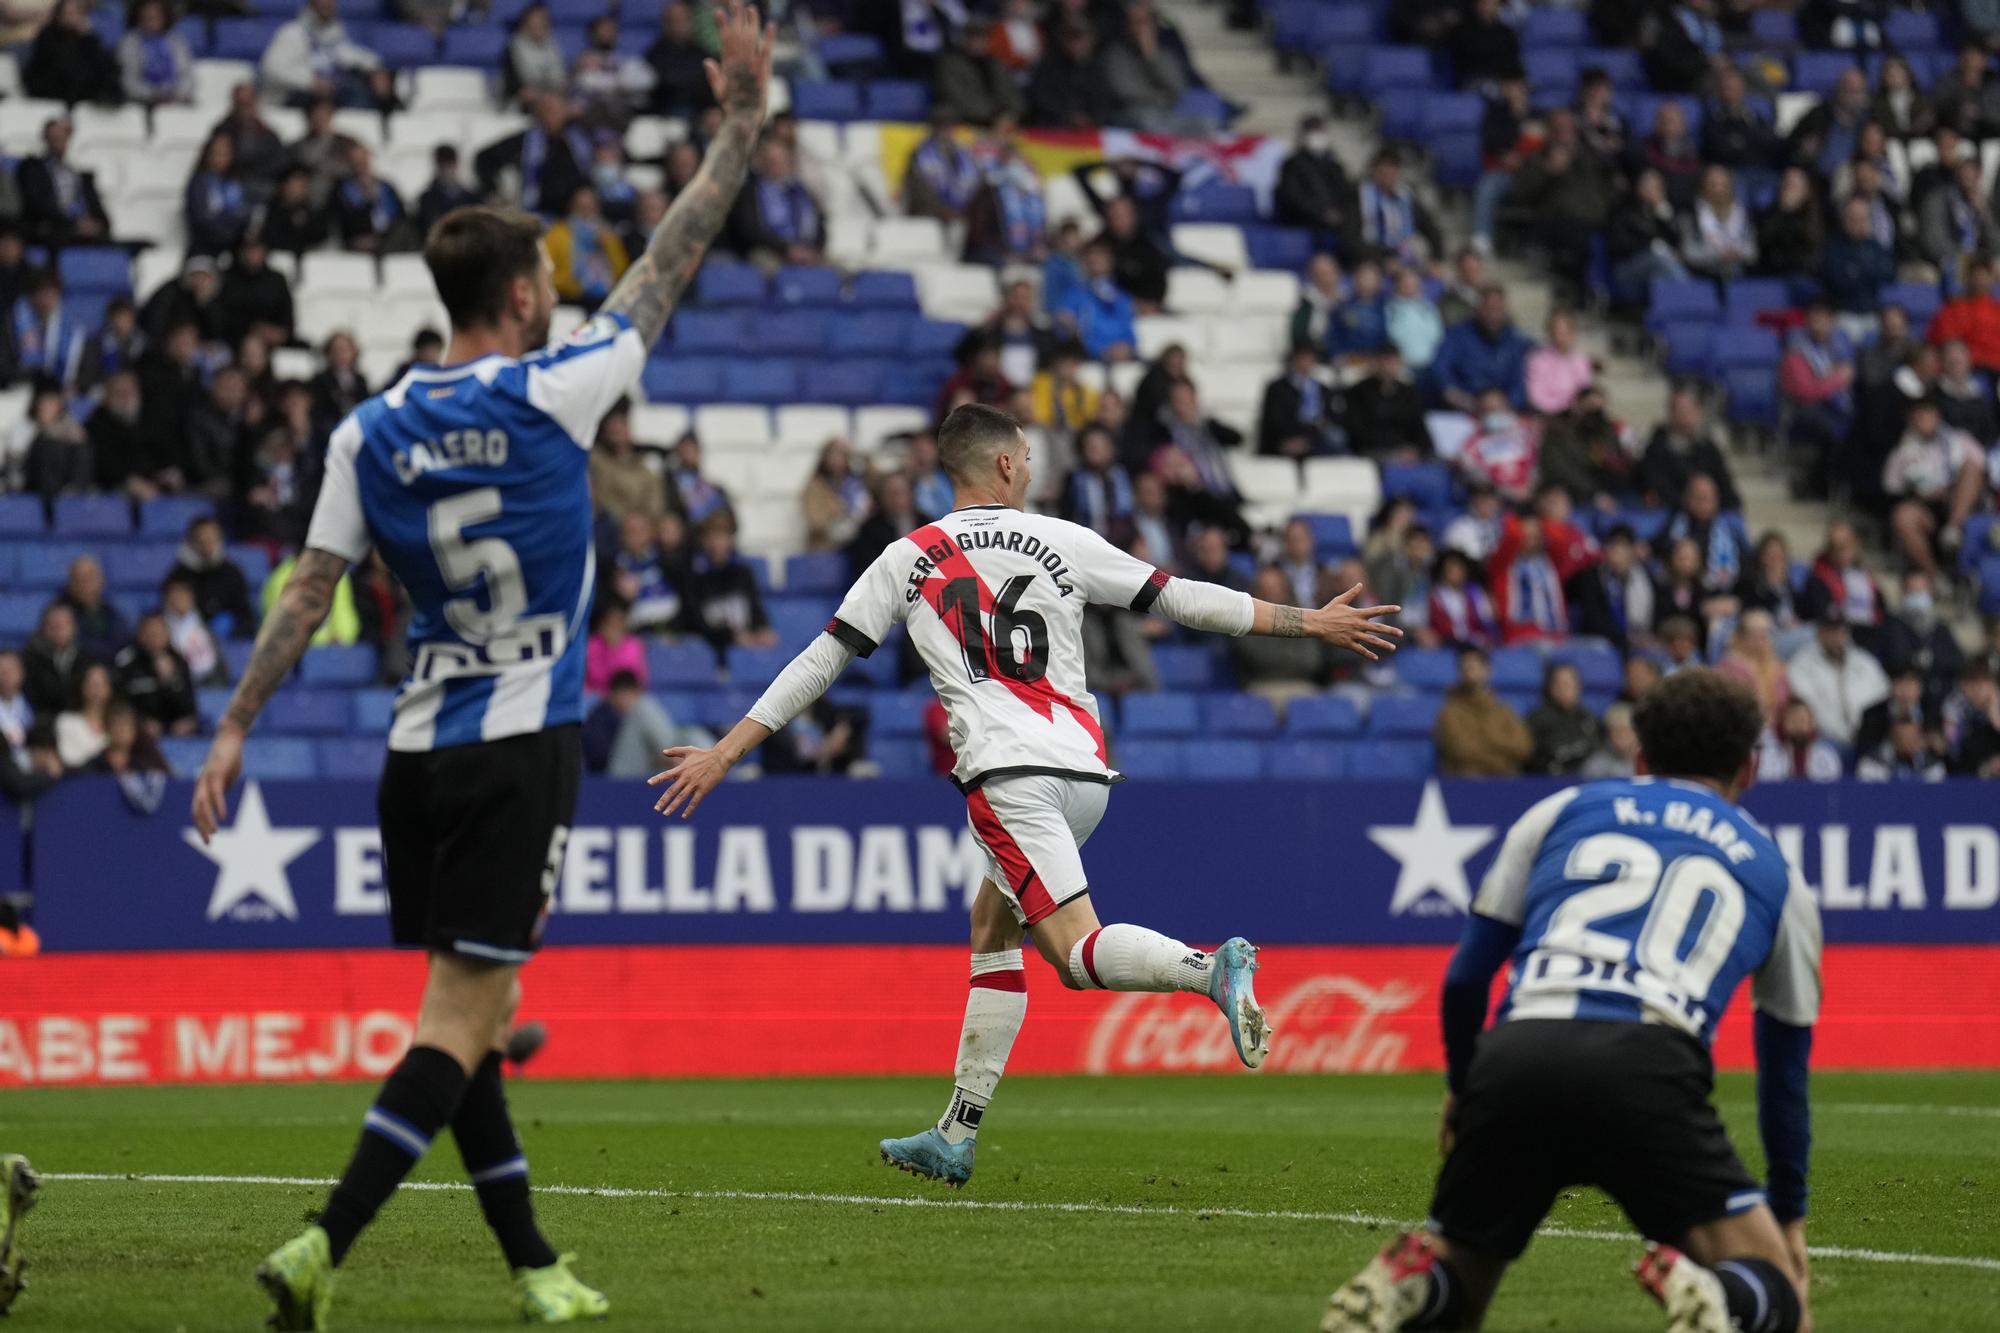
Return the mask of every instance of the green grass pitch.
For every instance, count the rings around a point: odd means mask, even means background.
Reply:
[[[513,1102],[538,1185],[570,1187],[540,1201],[546,1231],[612,1299],[616,1327],[705,1330],[1312,1330],[1327,1293],[1384,1242],[1388,1220],[1421,1217],[1432,1179],[1438,1082],[1432,1077],[1245,1077],[1009,1080],[993,1105],[972,1186],[955,1195],[890,1170],[876,1158],[876,1139],[921,1128],[947,1093],[944,1079],[514,1084]],[[261,1316],[249,1269],[317,1207],[325,1189],[306,1183],[168,1183],[125,1178],[135,1173],[325,1178],[344,1162],[370,1089],[339,1085],[0,1092],[0,1150],[25,1151],[50,1180],[24,1234],[31,1283],[11,1320],[14,1330],[253,1330]],[[1993,1330],[2000,1318],[2000,1075],[1817,1076],[1814,1244],[1838,1249],[1815,1260],[1813,1297],[1821,1331]],[[496,1328],[507,1323],[505,1272],[469,1193],[437,1189],[401,1192],[348,1260],[334,1313],[340,1330]],[[1584,1190],[1567,1196],[1496,1302],[1490,1329],[1614,1332],[1662,1327],[1628,1275],[1638,1249],[1607,1199]],[[1719,1093],[1739,1146],[1755,1157],[1750,1081],[1732,1076]],[[414,1179],[448,1183],[459,1164],[443,1140]]]

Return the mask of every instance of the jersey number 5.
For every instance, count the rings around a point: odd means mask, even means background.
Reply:
[[[445,603],[445,616],[452,627],[467,643],[482,644],[513,629],[527,607],[525,583],[518,558],[510,545],[496,537],[468,539],[463,530],[501,516],[502,506],[499,488],[486,487],[454,495],[436,502],[430,510],[428,528],[433,554],[448,586],[454,591],[470,593],[484,577],[487,605],[482,609],[476,596],[462,596]]]
[[[990,679],[993,673],[1021,683],[1037,682],[1047,673],[1048,637],[1046,619],[1032,610],[1019,609],[1018,602],[1032,584],[1033,576],[1021,575],[1008,579],[994,603],[992,641],[988,638],[980,605],[980,581],[974,577],[960,577],[947,581],[937,604],[940,617],[960,643],[970,679],[976,682]]]

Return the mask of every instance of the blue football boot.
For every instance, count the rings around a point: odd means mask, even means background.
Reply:
[[[880,1149],[882,1160],[917,1177],[941,1181],[953,1188],[963,1188],[972,1174],[977,1140],[967,1139],[956,1145],[948,1143],[938,1129],[934,1126],[917,1134],[902,1138],[881,1140]]]
[[[1234,937],[1222,944],[1211,956],[1210,996],[1228,1021],[1236,1051],[1244,1064],[1251,1069],[1259,1068],[1268,1054],[1272,1031],[1253,993],[1252,978],[1259,965],[1257,961],[1258,950],[1241,937]]]

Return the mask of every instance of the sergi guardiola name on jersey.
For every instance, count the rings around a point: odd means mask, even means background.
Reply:
[[[1061,595],[1067,597],[1075,591],[1073,577],[1062,557],[1039,538],[997,525],[975,527],[955,539],[948,535],[923,548],[923,555],[918,558],[907,581],[906,599],[912,604],[921,597],[923,585],[939,572],[940,566],[957,556],[979,550],[1004,550],[1022,555],[1047,570]]]
[[[509,452],[509,441],[506,432],[499,430],[467,429],[443,433],[436,441],[417,441],[394,452],[393,465],[401,482],[408,487],[427,472],[477,466],[498,467],[506,464]]]
[[[1755,857],[1755,848],[1726,820],[1717,820],[1711,809],[1679,801],[1668,802],[1658,815],[1641,809],[1636,799],[1621,797],[1613,800],[1614,815],[1620,825],[1659,826],[1698,838],[1710,844],[1734,866]]]

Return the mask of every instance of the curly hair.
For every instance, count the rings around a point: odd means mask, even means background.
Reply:
[[[1761,708],[1747,684],[1705,668],[1689,668],[1676,672],[1647,691],[1636,704],[1633,719],[1648,770],[1656,776],[1706,779],[1725,784],[1733,780],[1749,761],[1763,726]]]

